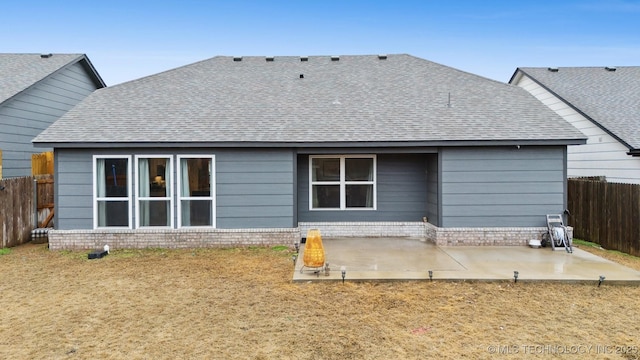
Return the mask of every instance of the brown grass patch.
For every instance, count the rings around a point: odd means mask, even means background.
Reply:
[[[152,250],[119,250],[102,259],[88,260],[85,252],[51,252],[41,245],[24,245],[0,257],[0,359],[64,359],[68,358],[157,359],[193,358],[214,359],[352,359],[494,358],[499,350],[508,358],[583,358],[638,359],[640,324],[640,287],[636,286],[526,282],[348,282],[292,283],[291,252],[268,249]],[[629,256],[627,266],[640,270],[640,260]]]

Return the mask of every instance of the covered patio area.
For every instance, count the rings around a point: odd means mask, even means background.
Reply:
[[[325,252],[325,261],[329,268],[328,272],[324,269],[317,271],[304,267],[303,257],[305,244],[301,244],[299,255],[296,260],[293,281],[342,281],[342,267],[345,271],[345,281],[384,280],[434,280],[515,281],[515,272],[517,271],[517,281],[592,281],[596,284],[603,275],[606,282],[640,284],[640,272],[602,258],[577,248],[570,254],[562,250],[553,251],[549,248],[531,248],[527,246],[451,246],[439,247],[430,242],[414,238],[370,237],[364,238],[351,237],[322,239]]]

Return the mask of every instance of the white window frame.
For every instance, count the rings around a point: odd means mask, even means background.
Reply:
[[[309,155],[309,211],[372,211],[377,210],[377,156],[374,154],[349,154],[345,155]],[[339,185],[340,191],[340,208],[313,208],[313,185]],[[332,158],[340,160],[340,177],[339,181],[313,181],[313,159],[320,158]],[[373,181],[346,181],[346,159],[353,159],[355,158],[365,158],[373,160]],[[368,208],[360,207],[346,207],[346,189],[347,185],[373,185],[373,207]]]
[[[211,154],[191,154],[187,155],[177,155],[176,164],[176,183],[177,185],[176,190],[177,212],[177,222],[178,228],[216,228],[216,220],[217,216],[216,209],[216,170],[215,155]],[[181,159],[191,159],[193,158],[207,158],[211,159],[211,163],[210,184],[211,188],[209,197],[182,197],[180,189],[183,187],[181,183],[182,179]],[[212,207],[211,212],[212,218],[211,220],[212,226],[182,226],[182,200],[210,200]]]
[[[136,217],[135,224],[136,228],[144,228],[161,229],[174,228],[174,206],[173,185],[174,181],[173,179],[174,175],[173,168],[173,155],[147,154],[149,155],[135,155],[135,176],[136,184],[135,188],[136,208]],[[142,159],[168,159],[168,169],[165,170],[165,173],[169,174],[169,181],[166,182],[167,193],[165,197],[141,197],[139,193],[139,160]],[[160,201],[162,200],[169,200],[169,206],[170,210],[168,215],[170,225],[166,226],[141,226],[140,223],[141,214],[140,213],[141,210],[140,201]]]
[[[93,155],[92,167],[93,189],[93,229],[132,229],[132,160],[130,155]],[[99,198],[98,195],[97,162],[101,159],[127,159],[127,197],[107,197]],[[125,227],[119,226],[100,227],[98,219],[98,202],[101,201],[107,202],[112,201],[126,201],[128,202],[128,226]]]

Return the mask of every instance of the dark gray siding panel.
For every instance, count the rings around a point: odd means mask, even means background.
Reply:
[[[315,211],[309,210],[309,155],[298,155],[298,183],[297,187],[298,195],[298,221],[303,222],[346,221],[421,221],[426,214],[427,202],[426,169],[426,158],[424,154],[379,154],[377,158],[377,210]]]
[[[289,227],[298,226],[293,223],[294,162],[295,158],[292,150],[221,150],[216,152],[217,196],[217,228],[262,228]]]
[[[426,215],[430,223],[439,227],[439,219],[438,190],[438,154],[430,154],[426,156],[427,158],[427,202]]]
[[[41,81],[33,87],[9,100],[0,107],[0,148],[3,152],[3,177],[27,176],[31,174],[31,154],[49,150],[42,148],[35,148],[30,141],[61,116],[96,89],[96,86],[80,63],[77,63]]]
[[[245,196],[245,195],[254,193],[256,190],[254,184],[249,184],[222,183],[218,182],[217,190],[218,194],[231,195],[240,195]],[[265,184],[263,183],[260,187],[262,192],[266,194],[273,195],[291,195],[291,184]]]
[[[564,147],[530,147],[446,148],[442,150],[442,227],[497,227],[546,226],[545,214],[562,213],[565,207],[564,192]]]
[[[93,155],[130,155],[133,163],[135,155],[148,155],[152,154],[167,155],[179,155],[201,155],[214,154],[216,161],[216,219],[218,228],[258,228],[293,227],[293,201],[294,179],[293,166],[294,156],[292,150],[238,150],[194,149],[183,150],[157,149],[133,152],[94,149],[80,150],[56,150],[56,179],[57,195],[56,203],[57,229],[90,229],[93,225],[92,215],[93,209],[92,165]],[[176,167],[174,162],[174,180],[176,177]],[[132,208],[135,215],[135,200]],[[132,179],[135,183],[135,174]]]

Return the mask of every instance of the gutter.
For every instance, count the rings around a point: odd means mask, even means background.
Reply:
[[[373,148],[407,148],[422,147],[426,148],[445,147],[503,146],[556,146],[579,145],[586,143],[587,138],[569,138],[548,140],[541,139],[533,140],[529,139],[493,140],[437,140],[415,141],[360,141],[312,142],[296,142],[232,141],[206,142],[198,141],[186,142],[160,141],[102,142],[89,141],[85,142],[76,142],[66,141],[62,142],[40,141],[32,141],[35,148],[102,148],[106,147],[113,148],[150,148],[163,147],[192,148],[196,147],[207,148],[215,147],[220,148]]]

